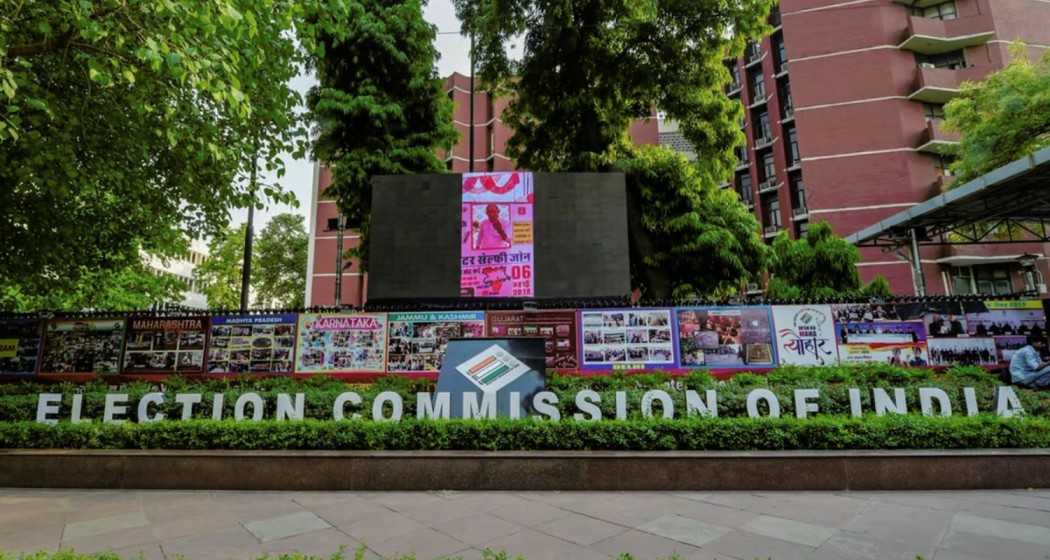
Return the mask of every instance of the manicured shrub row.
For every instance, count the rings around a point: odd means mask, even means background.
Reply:
[[[676,420],[635,420],[598,422],[560,421],[463,420],[383,422],[361,421],[244,422],[193,420],[140,424],[62,423],[52,426],[32,422],[0,423],[0,448],[165,449],[201,449],[276,450],[283,449],[344,450],[720,450],[1042,448],[1050,447],[1050,420],[1043,418],[1002,418],[986,415],[971,417],[931,417],[900,415],[896,416],[855,418],[826,416],[807,419],[696,418]]]
[[[979,411],[994,411],[995,388],[1001,384],[997,377],[980,368],[956,367],[943,372],[921,369],[876,365],[872,366],[840,366],[816,368],[784,367],[763,374],[741,373],[726,381],[719,381],[702,371],[678,378],[662,372],[633,375],[618,374],[588,377],[551,375],[548,379],[548,388],[558,395],[558,407],[564,417],[576,412],[574,397],[581,389],[593,389],[602,395],[600,408],[605,416],[614,416],[614,392],[626,391],[630,416],[638,417],[642,394],[651,389],[669,389],[678,411],[685,410],[683,389],[717,389],[719,416],[746,416],[746,394],[758,387],[768,388],[778,395],[784,415],[794,414],[793,390],[801,388],[820,389],[820,414],[849,415],[848,389],[854,387],[861,388],[863,410],[872,411],[871,387],[905,388],[910,410],[918,410],[918,387],[937,387],[946,391],[957,415],[963,410],[963,387],[975,387]],[[368,411],[374,396],[383,391],[396,391],[403,397],[405,417],[415,416],[416,393],[435,391],[433,381],[388,377],[369,385],[354,385],[324,376],[305,379],[273,378],[233,378],[225,380],[170,379],[162,388],[166,394],[165,404],[156,409],[170,418],[180,418],[182,408],[173,398],[176,393],[203,393],[203,402],[195,408],[195,418],[212,418],[212,393],[225,393],[222,418],[231,418],[237,397],[244,392],[258,392],[266,402],[265,418],[273,418],[277,393],[305,393],[305,417],[323,420],[332,418],[333,403],[339,394],[352,389],[363,397],[362,410]],[[128,393],[133,404],[144,394],[159,389],[156,385],[144,381],[111,388],[100,381],[85,385],[28,383],[0,385],[0,423],[36,419],[37,395],[41,392],[64,393],[63,417],[67,419],[73,393],[84,392],[82,418],[97,419],[102,418],[105,393],[118,391]],[[1015,389],[1028,415],[1050,417],[1050,393]],[[137,407],[131,406],[129,410],[131,420],[136,420]]]

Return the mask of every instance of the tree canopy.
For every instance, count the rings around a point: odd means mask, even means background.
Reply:
[[[308,249],[308,234],[305,228],[303,215],[284,213],[275,216],[269,221],[256,240],[254,246],[251,283],[254,291],[256,305],[264,307],[276,307],[295,308],[304,306]]]
[[[208,246],[208,255],[196,269],[196,274],[201,286],[201,291],[207,298],[209,307],[215,309],[239,309],[240,299],[246,226],[242,224],[236,227],[229,227],[220,234],[211,239]]]
[[[477,34],[477,58],[483,80],[514,92],[502,119],[515,130],[507,149],[522,168],[544,171],[590,171],[611,169],[632,119],[649,117],[657,107],[679,123],[684,134],[696,150],[701,178],[716,185],[728,177],[736,161],[732,150],[744,140],[738,126],[743,113],[740,103],[723,95],[730,78],[723,59],[741,53],[746,39],[760,36],[769,29],[765,22],[774,0],[740,0],[729,2],[695,0],[453,0],[466,32]],[[526,47],[521,61],[511,61],[504,45],[523,34]]]
[[[856,247],[834,234],[830,225],[825,222],[818,222],[811,226],[803,238],[795,240],[790,239],[785,232],[781,232],[773,242],[770,260],[770,276],[766,295],[772,298],[789,299],[833,298],[848,296],[890,296],[889,283],[880,276],[867,286],[863,286],[856,266],[861,257]]]
[[[1024,44],[1015,44],[1011,49],[1013,57],[1006,67],[979,82],[964,84],[960,95],[945,106],[945,129],[961,132],[961,141],[956,150],[957,159],[952,166],[957,178],[953,184],[957,186],[1031,153],[1050,144],[1050,51],[1046,51],[1040,58],[1034,61],[1027,58]]]
[[[309,92],[307,100],[317,135],[313,148],[314,157],[329,166],[332,172],[332,183],[324,195],[336,199],[341,211],[352,226],[361,229],[362,242],[357,252],[367,267],[368,229],[371,206],[371,177],[383,174],[435,173],[446,170],[436,151],[450,148],[456,137],[452,116],[452,103],[444,94],[435,66],[438,54],[434,45],[437,30],[423,19],[422,0],[345,0],[339,4],[348,14],[341,26],[318,27],[310,39],[314,56],[311,61],[320,83]]]
[[[647,147],[635,150],[632,157],[621,159],[616,168],[626,174],[632,283],[648,297],[718,297],[736,292],[743,282],[760,279],[768,249],[758,234],[759,227],[756,218],[739,200],[735,193],[703,182],[696,167],[690,164],[682,155],[664,147]]]
[[[196,237],[215,233],[228,223],[229,210],[257,201],[292,201],[292,195],[269,185],[252,197],[241,179],[257,159],[266,168],[281,172],[280,153],[300,150],[304,136],[294,110],[302,100],[287,84],[297,74],[303,55],[293,32],[303,7],[292,0],[209,0],[195,3],[146,0],[53,0],[9,3],[0,13],[0,202],[0,235],[6,248],[0,255],[0,277],[28,296],[64,291],[74,294],[81,279],[136,268],[141,252],[174,256],[183,248],[184,234]]]

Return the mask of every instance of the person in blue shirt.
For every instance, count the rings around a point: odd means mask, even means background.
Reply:
[[[1010,372],[1012,382],[1018,385],[1036,388],[1050,388],[1050,362],[1043,361],[1041,354],[1046,348],[1046,342],[1043,338],[1029,335],[1027,345],[1014,353],[1010,362]]]

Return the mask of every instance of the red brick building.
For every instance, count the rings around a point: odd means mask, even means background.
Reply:
[[[931,197],[952,182],[942,150],[959,138],[940,129],[944,104],[956,95],[962,82],[978,80],[1008,63],[1010,42],[1021,40],[1030,46],[1030,56],[1040,56],[1050,45],[1050,3],[1039,0],[785,0],[771,17],[774,33],[750,47],[742,58],[727,63],[736,80],[726,93],[745,104],[747,146],[739,151],[741,162],[730,185],[755,209],[767,239],[786,228],[794,237],[804,233],[811,222],[827,221],[839,235],[847,235]],[[1046,246],[1035,243],[1022,245],[987,245],[923,249],[922,262],[930,294],[1011,293],[1034,287],[1017,262],[1024,253],[1038,255],[1038,268],[1047,275]],[[888,278],[895,294],[912,294],[913,286],[909,264],[895,255],[865,248],[859,272],[866,281],[879,274]]]

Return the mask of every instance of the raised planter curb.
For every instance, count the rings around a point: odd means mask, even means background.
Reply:
[[[665,490],[898,490],[1050,488],[1050,449],[854,451],[764,451],[742,452],[673,451],[669,452],[547,451],[486,452],[468,451],[294,451],[70,450],[0,450],[0,487],[256,490],[521,490],[592,490],[596,491]]]

